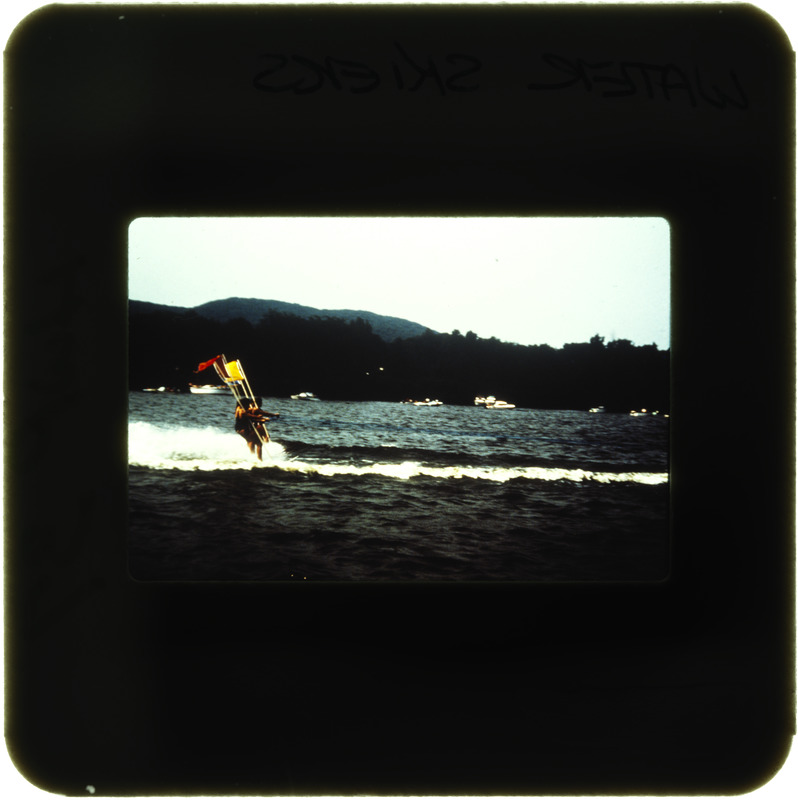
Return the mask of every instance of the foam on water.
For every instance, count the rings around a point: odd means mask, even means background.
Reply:
[[[214,428],[197,428],[157,426],[143,421],[129,424],[128,460],[130,465],[161,469],[192,470],[217,470],[250,469],[257,466],[278,468],[292,472],[325,476],[378,476],[400,480],[423,476],[440,479],[473,479],[504,483],[515,479],[549,481],[613,483],[667,484],[668,473],[628,472],[601,472],[588,470],[544,467],[514,467],[430,466],[417,461],[407,461],[399,463],[311,463],[289,458],[283,446],[273,440],[265,448],[262,462],[249,452],[239,435]]]
[[[234,432],[221,431],[217,428],[194,428],[171,426],[158,426],[144,422],[129,423],[128,450],[128,463],[132,466],[141,466],[159,469],[197,470],[250,469],[254,466],[276,463],[286,458],[285,449],[278,443],[273,441],[264,447],[263,462],[259,462],[256,455],[250,454],[243,439]]]
[[[288,462],[277,466],[290,470],[327,476],[346,475],[376,475],[405,480],[415,477],[424,476],[442,479],[460,479],[467,478],[504,483],[516,479],[551,481],[614,483],[638,483],[650,485],[667,484],[668,473],[622,472],[618,473],[600,472],[577,469],[566,469],[535,467],[479,467],[457,466],[439,467],[427,466],[417,462],[404,462],[400,464],[375,464],[365,465],[333,464],[308,464],[300,462]]]

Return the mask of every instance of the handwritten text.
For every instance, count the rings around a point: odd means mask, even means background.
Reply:
[[[580,58],[569,58],[548,52],[542,58],[543,62],[555,72],[547,82],[528,83],[527,89],[532,90],[560,90],[580,87],[588,92],[595,92],[602,97],[617,98],[641,95],[651,100],[660,99],[668,102],[682,99],[693,107],[703,103],[722,109],[731,106],[740,109],[748,109],[748,100],[735,73],[730,70],[722,85],[707,81],[701,74],[698,68],[689,71],[671,63],[662,65],[628,61],[606,61],[589,63]]]
[[[302,55],[291,55],[270,53],[264,54],[265,66],[254,78],[254,87],[263,92],[292,92],[298,95],[315,93],[326,88],[358,94],[369,93],[387,85],[399,91],[417,92],[428,87],[442,96],[450,92],[473,92],[479,87],[472,78],[481,68],[481,61],[473,56],[461,53],[450,53],[438,58],[413,56],[399,44],[394,44],[394,57],[385,69],[366,63],[327,56],[313,59]]]

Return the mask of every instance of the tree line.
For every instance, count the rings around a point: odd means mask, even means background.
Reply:
[[[436,398],[448,404],[472,404],[476,395],[492,395],[525,408],[583,409],[601,405],[608,410],[626,411],[641,408],[669,410],[669,351],[650,345],[638,346],[625,339],[606,341],[597,334],[589,342],[565,344],[561,349],[545,345],[522,345],[481,338],[472,332],[438,333],[428,330],[421,335],[387,342],[374,333],[369,323],[361,318],[351,321],[322,317],[303,318],[272,310],[255,325],[241,318],[223,322],[210,320],[192,311],[177,313],[162,310],[131,313],[129,320],[129,380],[131,389],[164,386],[187,392],[189,383],[218,382],[214,371],[194,373],[199,363],[222,353],[242,361],[256,395],[279,397],[310,390],[325,400],[396,400]]]

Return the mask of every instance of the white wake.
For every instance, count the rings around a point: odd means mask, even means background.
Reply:
[[[263,448],[263,461],[259,462],[256,455],[250,453],[243,438],[232,430],[228,432],[213,428],[163,427],[144,422],[132,422],[128,428],[128,463],[132,466],[141,466],[159,469],[202,470],[235,469],[250,469],[254,466],[275,464],[285,460],[286,454],[282,445],[273,441]]]
[[[190,470],[251,469],[255,467],[276,467],[287,471],[325,476],[379,476],[401,480],[424,476],[441,479],[474,479],[503,483],[516,479],[547,481],[614,483],[634,483],[650,485],[668,484],[668,474],[629,471],[611,472],[543,467],[513,467],[431,466],[418,462],[357,464],[337,463],[312,463],[290,458],[282,445],[274,441],[264,447],[262,462],[249,452],[244,440],[233,431],[222,431],[216,428],[163,427],[144,422],[129,423],[128,452],[128,465],[162,469]]]
[[[503,483],[516,479],[547,481],[614,483],[636,483],[650,485],[668,484],[668,473],[624,472],[602,472],[578,469],[568,469],[537,467],[480,467],[458,466],[437,467],[424,465],[418,462],[404,462],[400,464],[377,463],[366,465],[326,464],[308,464],[296,461],[291,461],[280,465],[283,469],[325,476],[348,475],[376,475],[405,480],[415,477],[424,476],[443,479],[459,479],[468,478]]]

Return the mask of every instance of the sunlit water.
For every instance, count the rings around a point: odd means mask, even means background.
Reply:
[[[144,580],[419,580],[602,581],[663,579],[668,573],[668,421],[662,418],[566,411],[492,410],[476,407],[418,407],[397,403],[307,402],[265,398],[263,406],[282,415],[269,426],[272,437],[260,463],[233,429],[233,401],[227,397],[135,392],[130,394],[129,433],[129,560],[132,576]]]

